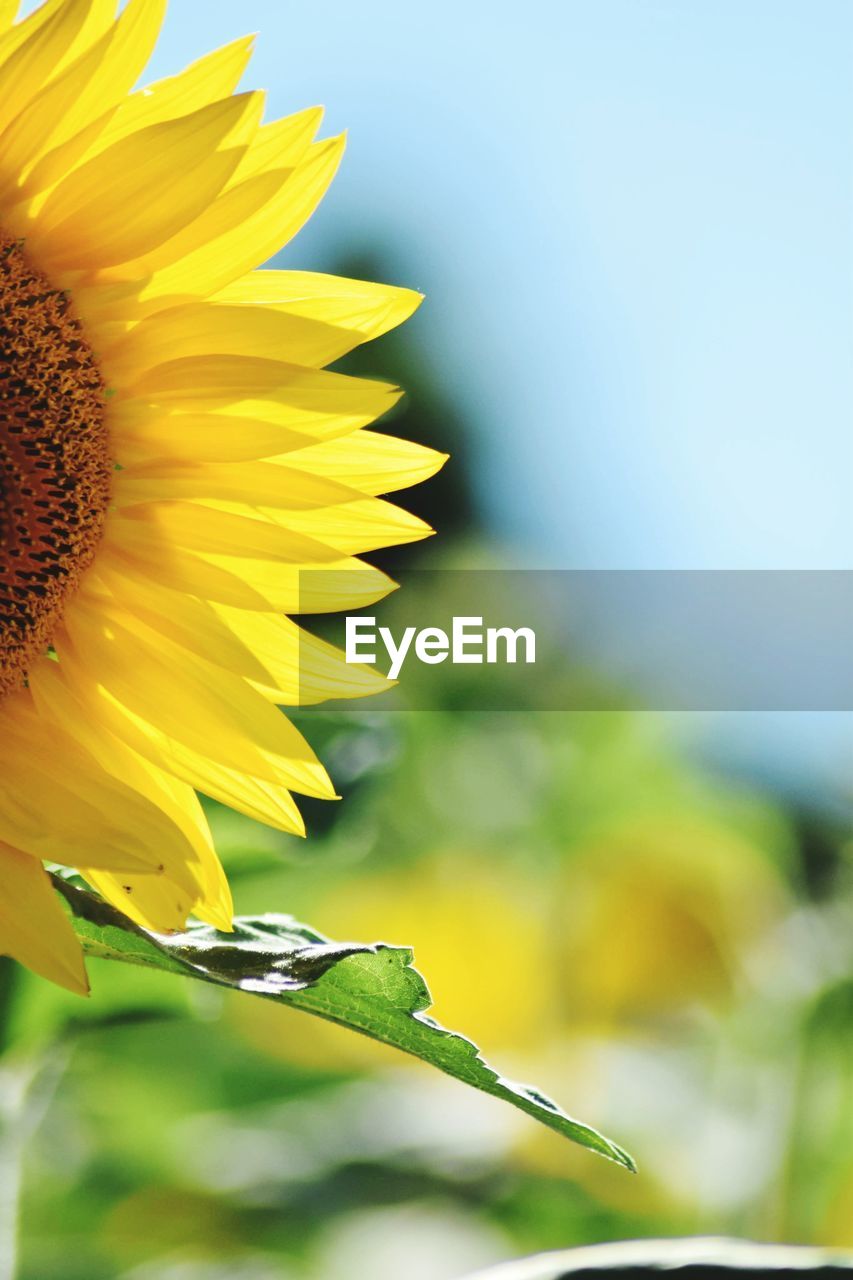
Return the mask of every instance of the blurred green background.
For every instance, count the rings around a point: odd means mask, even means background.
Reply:
[[[575,1243],[677,1233],[731,1233],[755,1238],[853,1246],[853,981],[849,980],[853,906],[853,841],[835,806],[789,797],[690,756],[681,718],[655,714],[453,712],[443,695],[442,668],[434,668],[435,710],[387,714],[379,701],[313,709],[297,717],[346,799],[340,804],[307,804],[308,842],[274,833],[212,805],[210,814],[241,913],[288,910],[334,937],[412,943],[443,1023],[471,1035],[506,1073],[534,1082],[631,1149],[642,1169],[637,1178],[573,1147],[509,1109],[357,1036],[261,1001],[103,962],[91,962],[92,1001],[78,1001],[7,965],[0,973],[7,1053],[0,1068],[7,1118],[0,1171],[0,1256],[17,1194],[21,1205],[21,1280],[453,1280],[493,1261]],[[467,421],[448,401],[439,375],[403,331],[350,360],[348,368],[398,378],[411,394],[387,428],[453,452],[451,465],[407,503],[437,525],[441,538],[378,558],[388,569],[512,561],[513,547],[481,529],[470,473]],[[381,260],[341,262],[341,271],[380,278],[389,275]]]

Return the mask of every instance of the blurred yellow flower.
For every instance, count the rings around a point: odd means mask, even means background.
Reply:
[[[607,1030],[614,1023],[641,1022],[697,1003],[723,1008],[744,979],[743,958],[746,951],[783,913],[787,900],[780,875],[762,848],[721,821],[675,811],[624,823],[589,840],[568,862],[563,889],[563,965],[566,976],[566,1011],[573,1025],[583,1021]]]
[[[396,387],[323,371],[325,365],[406,319],[420,300],[410,291],[294,271],[258,270],[308,219],[337,169],[344,139],[313,141],[322,113],[315,109],[263,124],[264,95],[234,92],[252,50],[248,37],[214,52],[175,76],[133,93],[159,32],[166,0],[131,0],[116,18],[114,0],[50,0],[17,24],[14,4],[0,4],[0,844],[0,949],[74,991],[87,989],[81,954],[43,869],[43,859],[75,867],[134,920],[161,932],[181,928],[191,912],[225,930],[231,925],[231,899],[194,789],[287,832],[304,830],[291,792],[330,798],[335,792],[321,763],[276,706],[373,692],[385,682],[353,667],[282,614],[350,607],[384,595],[389,581],[356,558],[363,551],[424,537],[428,526],[376,497],[432,475],[444,459],[432,451],[363,429],[398,399]],[[308,592],[299,572],[311,567],[334,571]]]

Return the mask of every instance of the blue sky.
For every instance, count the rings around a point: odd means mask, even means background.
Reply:
[[[527,3],[407,4],[385,0],[298,5],[267,0],[174,0],[154,72],[173,71],[204,48],[251,29],[261,31],[251,81],[268,89],[273,113],[325,103],[328,131],[350,128],[348,153],[333,192],[288,256],[293,263],[327,267],[342,250],[375,241],[385,247],[397,278],[425,289],[429,301],[416,322],[422,347],[478,429],[481,489],[494,518],[525,540],[531,561],[570,567],[787,568],[850,567],[853,533],[851,170],[853,157],[853,7],[843,0],[531,0]]]

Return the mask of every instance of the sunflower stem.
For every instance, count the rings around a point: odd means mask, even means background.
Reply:
[[[15,1280],[18,1274],[18,1226],[23,1177],[23,1167],[28,1141],[44,1115],[64,1066],[65,1053],[52,1050],[25,1057],[13,1054],[14,1007],[24,976],[18,963],[0,955],[0,1280]]]
[[[67,1053],[54,1047],[48,1054],[17,1061],[8,1056],[0,1069],[0,1280],[16,1280],[18,1270],[19,1222],[24,1160],[29,1140],[43,1119],[65,1067]]]
[[[7,957],[0,957],[0,1056],[4,1053],[11,1041],[11,1025],[13,1008],[21,974],[20,968],[14,961]]]
[[[17,1249],[17,1228],[21,1175],[21,1155],[16,1130],[16,1112],[20,1109],[21,1093],[18,1075],[7,1065],[0,1070],[0,1280],[15,1280]],[[8,957],[0,957],[0,1056],[6,1052],[12,1041],[12,1016],[20,973],[18,965]]]
[[[21,1121],[27,1082],[19,1072],[8,1066],[0,1072],[0,1280],[14,1280],[17,1273],[18,1226],[22,1173],[23,1146]]]

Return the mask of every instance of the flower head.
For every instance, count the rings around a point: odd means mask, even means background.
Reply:
[[[318,109],[265,124],[263,94],[235,92],[252,48],[248,38],[222,48],[168,79],[133,92],[159,33],[165,0],[130,0],[117,17],[114,0],[48,0],[26,19],[12,24],[9,5],[0,5],[0,950],[74,990],[86,989],[82,957],[42,863],[70,865],[137,923],[161,932],[182,928],[190,914],[229,929],[232,903],[196,791],[290,833],[304,830],[292,793],[333,797],[327,772],[278,706],[374,692],[384,683],[301,630],[288,613],[352,608],[385,594],[389,580],[356,557],[365,551],[426,536],[428,527],[378,496],[427,478],[444,459],[430,450],[366,429],[399,396],[396,387],[326,371],[325,366],[408,317],[420,299],[410,291],[296,271],[258,270],[308,219],[335,174],[343,139],[316,140]],[[306,590],[305,569],[323,571]]]

